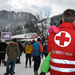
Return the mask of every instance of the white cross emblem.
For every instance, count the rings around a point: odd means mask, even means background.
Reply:
[[[61,47],[65,47],[69,45],[71,41],[71,37],[69,33],[64,31],[60,31],[59,33],[55,35],[54,40],[57,45]]]

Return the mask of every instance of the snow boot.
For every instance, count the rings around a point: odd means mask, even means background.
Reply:
[[[31,68],[31,64],[29,67]]]
[[[4,75],[9,75],[9,73],[4,73]]]
[[[39,75],[37,71],[36,72],[35,70],[34,75]]]
[[[27,65],[24,67],[27,68]]]

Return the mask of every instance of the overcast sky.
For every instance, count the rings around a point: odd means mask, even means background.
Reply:
[[[64,10],[69,9],[67,8],[75,9],[75,0],[0,0],[0,10],[5,10],[9,11],[22,12],[20,11],[24,12],[28,12],[34,14],[32,15],[39,14],[41,12],[45,15],[47,16],[50,15],[50,17],[53,16],[60,14],[62,14]]]

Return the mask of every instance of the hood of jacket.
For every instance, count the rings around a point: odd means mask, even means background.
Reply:
[[[14,42],[10,42],[9,45],[14,45],[18,46],[18,43]]]

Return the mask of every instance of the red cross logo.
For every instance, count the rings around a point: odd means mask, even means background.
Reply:
[[[60,40],[60,45],[64,45],[64,41],[70,42],[69,41],[70,38],[66,37],[65,38],[65,33],[61,33],[61,36],[56,36],[56,40]]]
[[[64,31],[60,31],[59,33],[55,35],[54,40],[56,44],[62,47],[68,46],[69,45],[71,41],[71,37],[69,33]]]

